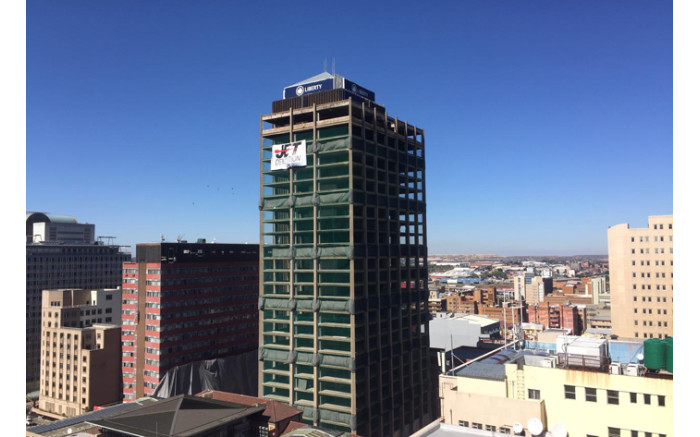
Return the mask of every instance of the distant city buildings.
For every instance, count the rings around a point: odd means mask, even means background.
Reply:
[[[98,290],[78,289],[56,290],[44,290],[42,300],[41,367],[39,406],[41,410],[70,417],[89,411],[95,406],[109,404],[121,401],[121,381],[120,360],[121,352],[120,329],[121,288]]]
[[[531,272],[524,272],[514,277],[514,288],[516,296],[521,300],[525,300],[529,304],[533,305],[543,301],[546,296],[552,293],[553,289],[553,279],[550,277],[535,276],[535,274]]]
[[[122,349],[123,397],[125,401],[132,401],[146,395],[152,395],[163,375],[173,367],[200,360],[223,357],[255,351],[258,344],[258,245],[237,244],[165,243],[136,245],[136,261],[124,263],[122,309]]]
[[[26,390],[30,391],[39,389],[41,336],[41,308],[42,290],[51,289],[95,289],[114,288],[120,286],[122,263],[131,259],[130,255],[120,252],[119,246],[107,245],[94,241],[94,224],[79,224],[75,218],[39,213],[29,213],[26,218],[27,239],[26,248]]]
[[[629,224],[622,224],[610,227],[608,231],[608,245],[610,272],[611,317],[613,334],[627,338],[665,338],[673,335],[673,215],[650,216],[647,228],[629,228]]]

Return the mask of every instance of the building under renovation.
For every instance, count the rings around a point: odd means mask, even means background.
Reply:
[[[259,395],[301,408],[305,423],[369,436],[409,435],[437,418],[436,377],[429,356],[424,135],[421,128],[389,116],[385,108],[375,102],[374,93],[336,74],[324,73],[285,88],[284,99],[272,103],[272,113],[261,117],[261,268],[264,276],[260,286]]]

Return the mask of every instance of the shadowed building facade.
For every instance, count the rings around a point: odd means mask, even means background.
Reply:
[[[429,356],[424,137],[422,129],[387,115],[385,108],[374,101],[375,94],[340,76],[324,73],[284,89],[285,99],[273,102],[273,113],[261,116],[261,254],[259,382],[259,395],[301,408],[305,423],[369,436],[409,435],[434,420],[437,414],[436,377]]]

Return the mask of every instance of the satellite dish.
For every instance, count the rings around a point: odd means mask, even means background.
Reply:
[[[639,361],[643,361],[644,359],[644,355],[643,353],[639,353],[638,355],[637,353],[637,358]]]
[[[529,419],[527,423],[527,428],[530,433],[534,436],[536,436],[540,435],[543,431],[543,425],[541,421],[537,418],[533,417],[534,418]]]
[[[513,427],[513,431],[517,434],[520,434],[523,430],[523,425],[520,423],[514,423]]]
[[[72,434],[72,428],[68,428],[67,433],[68,435]]]
[[[555,437],[566,437],[568,436],[568,432],[563,424],[559,423],[557,423],[552,426],[551,432],[552,430],[552,436]]]

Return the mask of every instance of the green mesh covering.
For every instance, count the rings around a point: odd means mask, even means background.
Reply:
[[[296,248],[295,251],[295,257],[298,258],[313,258],[315,255],[315,251],[313,247],[307,247],[305,248]]]
[[[297,308],[298,310],[302,310],[313,311],[313,307],[314,301],[310,299],[301,299],[297,301]]]
[[[338,150],[346,149],[350,148],[350,144],[351,140],[348,136],[344,138],[335,139],[329,140],[320,140],[316,141],[316,149],[318,152],[322,152]]]
[[[289,208],[292,202],[290,197],[282,197],[280,198],[264,198],[261,203],[264,210],[276,209],[285,208]]]
[[[264,349],[264,347],[259,355],[262,359],[267,360],[271,360],[284,362],[288,360],[289,356],[289,351],[283,351],[271,349]]]
[[[318,201],[320,205],[336,204],[343,203],[349,203],[351,198],[351,194],[349,190],[345,192],[324,194],[318,196]]]
[[[335,311],[350,312],[353,303],[349,300],[342,300],[338,301],[328,300],[320,300],[320,311]]]
[[[290,300],[286,299],[265,298],[263,304],[263,308],[266,310],[272,310],[276,309],[279,310],[290,310]]]
[[[325,365],[345,368],[346,369],[352,369],[352,359],[349,357],[342,357],[338,356],[326,355],[321,354],[319,357],[319,362],[321,365]]]
[[[296,361],[297,363],[314,364],[314,353],[296,352]]]
[[[297,196],[295,200],[295,206],[309,206],[313,204],[314,196],[312,195],[306,195],[302,196]]]
[[[349,424],[352,418],[352,414],[343,413],[325,409],[321,409],[319,413],[320,419],[323,420],[333,421],[334,422],[347,423]]]
[[[352,247],[348,246],[326,246],[322,247],[317,247],[317,257],[344,257],[350,259],[353,253]]]
[[[266,254],[264,255],[269,256],[275,258],[290,258],[292,253],[290,249],[285,247],[286,248],[267,248],[270,250],[266,250]]]

